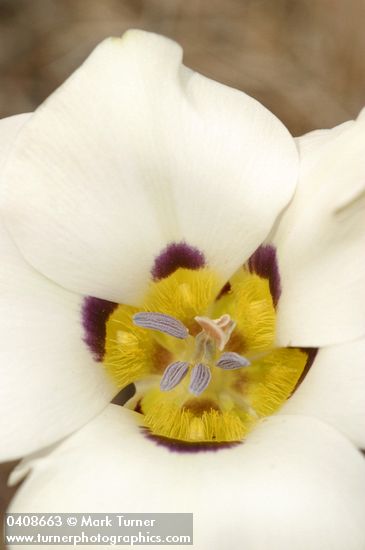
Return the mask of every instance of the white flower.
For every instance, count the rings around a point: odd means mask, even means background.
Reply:
[[[104,40],[77,72],[34,113],[0,121],[1,308],[1,459],[7,460],[27,455],[11,476],[14,483],[30,472],[11,505],[11,511],[194,512],[196,549],[295,550],[362,550],[365,546],[365,463],[357,448],[365,446],[364,405],[365,298],[364,149],[365,122],[363,116],[329,131],[312,132],[295,142],[274,115],[248,96],[198,75],[181,64],[181,48],[166,38],[131,30],[121,39]],[[109,403],[119,388],[136,381],[137,392],[128,407],[137,406],[144,415]],[[315,361],[297,389],[310,359]],[[168,438],[179,441],[171,451]],[[193,448],[204,452],[176,452]],[[139,428],[145,422],[148,435]]]

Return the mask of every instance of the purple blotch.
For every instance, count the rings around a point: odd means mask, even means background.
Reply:
[[[248,267],[249,271],[269,280],[269,285],[274,305],[276,307],[281,294],[281,288],[280,277],[275,247],[271,245],[261,245],[248,260]]]
[[[119,304],[94,297],[85,297],[82,309],[82,318],[83,326],[85,331],[84,340],[91,351],[95,360],[99,362],[103,360],[105,349],[106,323],[109,317]]]
[[[213,442],[191,443],[159,436],[152,434],[148,428],[143,427],[141,430],[144,436],[159,446],[165,447],[168,451],[178,453],[183,453],[214,452],[225,449],[234,447],[242,443],[241,441],[229,442]]]
[[[222,287],[222,288],[216,298],[216,300],[218,300],[222,297],[227,294],[231,291],[231,285],[229,281]]]
[[[136,388],[134,384],[132,383],[131,383],[118,392],[118,394],[113,398],[112,403],[119,406],[122,406],[134,396],[136,392]]]
[[[292,393],[294,393],[301,384],[305,378],[313,364],[316,358],[318,352],[318,348],[309,348],[302,347],[304,348],[299,348],[299,349],[307,354],[307,361],[304,369]]]
[[[171,243],[159,254],[155,260],[151,273],[154,280],[160,280],[167,277],[173,273],[179,268],[186,268],[194,270],[199,269],[205,266],[205,259],[203,253],[196,248],[191,246],[184,242],[178,243]]]

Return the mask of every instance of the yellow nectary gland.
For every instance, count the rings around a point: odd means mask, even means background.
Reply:
[[[292,393],[306,365],[308,355],[299,349],[274,349],[275,313],[268,281],[242,268],[231,280],[229,292],[219,295],[223,283],[214,273],[207,269],[196,270],[180,269],[161,281],[152,283],[143,304],[137,308],[120,305],[109,318],[106,329],[106,351],[104,363],[107,370],[120,387],[143,380],[145,389],[140,396],[139,408],[144,415],[145,426],[155,435],[187,442],[230,442],[242,440],[258,419],[275,412]],[[211,337],[215,338],[215,327],[208,319],[216,319],[218,325],[232,329],[227,339],[217,333],[216,342],[224,344],[224,351],[242,355],[248,358],[250,366],[227,371],[217,367],[214,361],[222,350],[217,349],[208,366],[210,371],[210,382],[200,395],[194,396],[189,390],[189,379],[191,372],[175,387],[167,391],[160,391],[161,378],[167,366],[175,362],[186,362],[192,371],[197,337],[202,329],[213,330]],[[170,315],[188,328],[190,335],[187,339],[179,339],[167,334],[137,326],[133,322],[133,315],[142,311]]]
[[[211,399],[197,398],[195,406],[191,406],[188,401],[182,406],[160,395],[158,390],[151,390],[142,400],[142,409],[145,413],[145,424],[151,431],[155,435],[188,442],[224,442],[239,441],[243,439],[252,424],[249,414],[243,411],[222,411],[216,402]]]

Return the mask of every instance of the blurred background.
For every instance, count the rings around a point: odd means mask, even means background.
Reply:
[[[284,122],[295,136],[316,128],[333,126],[357,115],[365,101],[365,0],[97,0],[0,0],[0,117],[32,110],[44,100],[85,58],[99,41],[110,35],[121,35],[127,28],[134,27],[155,31],[174,38],[184,46],[185,64],[212,78],[245,91],[262,102]],[[6,478],[11,465],[0,467],[0,509],[4,509],[11,492],[6,487]]]
[[[295,135],[320,127],[329,127],[355,116],[364,102],[365,82],[365,0],[48,0],[0,0],[0,117],[32,110],[50,94],[85,58],[99,41],[109,35],[121,35],[127,28],[136,27],[151,30],[170,36],[182,44],[185,51],[185,64],[212,78],[248,92],[277,114]]]

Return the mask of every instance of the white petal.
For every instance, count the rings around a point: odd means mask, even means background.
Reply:
[[[108,404],[115,392],[101,365],[94,361],[84,342],[81,313],[82,297],[68,292],[41,276],[26,264],[4,230],[0,227],[1,266],[0,271],[0,332],[1,336],[0,359],[0,460],[10,460],[32,452],[65,436],[81,426],[98,413]]]
[[[17,135],[21,128],[31,115],[27,113],[22,114],[0,119],[0,167],[1,169],[5,161]]]
[[[272,417],[263,422],[242,445],[214,452],[202,452],[193,454],[177,453],[157,445],[140,434],[137,428],[138,414],[111,405],[95,420],[65,441],[47,455],[21,464],[17,477],[32,468],[31,473],[18,492],[10,508],[12,512],[38,511],[57,512],[194,512],[194,545],[200,550],[231,549],[270,550],[363,550],[365,543],[365,464],[362,456],[339,432],[313,418],[282,416]]]
[[[281,410],[282,414],[297,414],[314,416],[330,424],[351,439],[357,446],[365,448],[365,360],[365,339],[327,348],[322,348],[318,353],[313,365],[301,385]]]
[[[293,200],[282,219],[274,239],[277,249],[282,291],[278,309],[278,344],[284,346],[291,345],[316,347],[326,346],[359,338],[365,334],[365,219],[364,215],[365,197],[365,120],[363,116],[355,122],[351,121],[329,131],[311,133],[298,140],[301,166],[299,184]]]
[[[128,31],[123,38],[108,39],[100,44],[80,69],[40,107],[22,133],[6,172],[6,192],[1,201],[6,224],[26,258],[39,270],[67,288],[114,301],[136,303],[146,287],[155,258],[168,243],[185,241],[203,252],[209,264],[225,276],[230,275],[250,255],[266,236],[278,214],[292,197],[297,180],[297,153],[294,141],[281,123],[260,104],[243,93],[212,81],[181,65],[182,49],[169,39],[140,31]]]
[[[0,360],[0,441],[0,460],[14,459],[65,436],[96,414],[110,401],[111,389],[99,367],[94,364],[81,341],[80,316],[79,311],[81,298],[66,292],[39,276],[26,265],[2,228],[0,230],[1,269],[0,274],[0,327],[1,337]],[[0,120],[0,168],[3,166],[20,130],[31,115],[22,114]],[[71,335],[73,328],[76,333]]]

